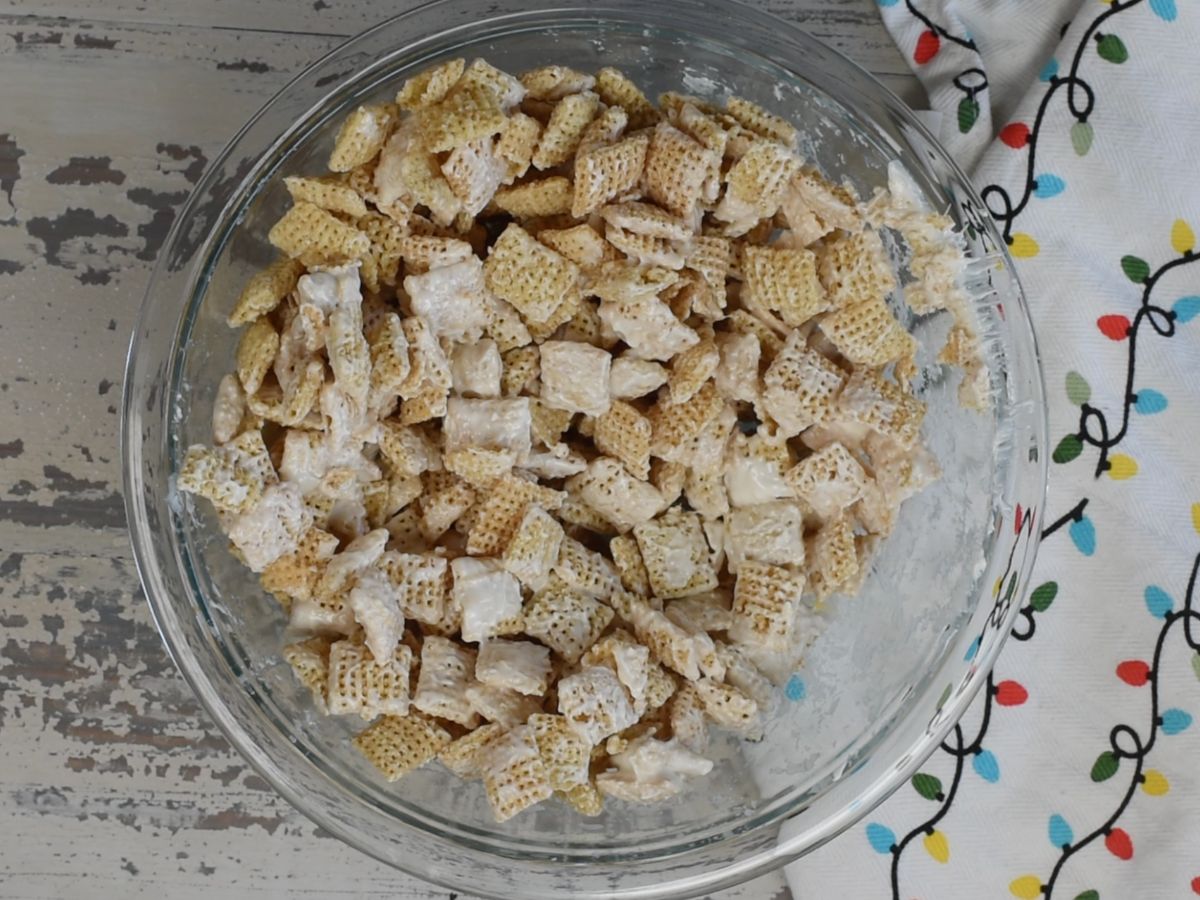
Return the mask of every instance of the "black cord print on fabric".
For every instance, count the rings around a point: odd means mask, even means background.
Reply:
[[[963,755],[955,753],[955,769],[948,789],[944,795],[939,791],[935,796],[940,805],[935,814],[907,834],[892,848],[891,879],[892,897],[898,900],[899,896],[899,864],[904,851],[911,841],[922,834],[929,835],[934,834],[934,827],[949,811],[961,782],[963,767]],[[963,732],[961,726],[956,724],[953,730],[953,736],[958,748],[963,746]],[[989,691],[991,686],[991,679],[989,675]]]
[[[1103,411],[1086,400],[1080,403],[1078,431],[1059,440],[1052,454],[1053,462],[1061,464],[1069,462],[1078,457],[1086,444],[1099,450],[1093,477],[1098,478],[1111,469],[1110,451],[1122,442],[1128,431],[1132,409],[1137,405],[1139,398],[1134,388],[1139,337],[1147,323],[1160,337],[1169,338],[1175,336],[1177,313],[1152,303],[1153,293],[1161,278],[1170,271],[1196,262],[1200,258],[1190,248],[1180,256],[1165,263],[1151,274],[1145,261],[1133,256],[1122,257],[1121,266],[1126,275],[1142,287],[1139,307],[1132,322],[1119,315],[1101,317],[1097,324],[1110,339],[1127,341],[1127,358],[1119,428],[1111,430],[1108,418]]]
[[[912,0],[905,0],[907,8],[912,15],[919,20],[931,31],[940,37],[973,51],[977,51],[977,47],[972,39],[956,36],[943,27],[937,24],[930,18],[918,10]]]
[[[1071,838],[1060,847],[1059,856],[1045,881],[1036,885],[1036,896],[1051,900],[1060,875],[1069,860],[1099,839],[1103,839],[1111,852],[1121,858],[1132,856],[1132,841],[1117,824],[1131,804],[1137,788],[1147,783],[1146,760],[1166,727],[1180,728],[1166,717],[1173,710],[1162,711],[1160,701],[1160,667],[1168,638],[1181,622],[1185,643],[1195,653],[1200,653],[1200,632],[1192,629],[1200,623],[1200,613],[1195,610],[1195,594],[1200,566],[1199,553],[1193,560],[1182,609],[1166,612],[1155,640],[1151,661],[1125,677],[1128,683],[1149,685],[1150,691],[1148,726],[1144,733],[1128,723],[1117,724],[1110,730],[1109,747],[1098,756],[1090,772],[1093,782],[1102,782],[1116,776],[1125,762],[1132,765],[1127,786],[1114,810],[1098,825],[1078,840]],[[924,772],[913,776],[913,786],[922,795],[938,803],[936,811],[910,831],[890,848],[892,856],[890,871],[892,900],[900,900],[900,862],[905,850],[918,837],[932,835],[936,826],[948,813],[958,795],[966,759],[983,751],[984,740],[992,722],[993,706],[1002,690],[991,673],[987,680],[981,718],[975,737],[968,743],[961,723],[954,727],[951,738],[941,744],[940,749],[954,760],[954,769],[948,786],[943,790],[941,780]],[[1029,633],[1024,636],[1014,627],[1013,638],[1026,640],[1032,635],[1035,613],[1046,610],[1048,602],[1043,606],[1036,604],[1021,610],[1029,624]],[[1048,583],[1036,590],[1034,594],[1052,587],[1055,593],[1058,586]]]
[[[1116,825],[1128,808],[1138,787],[1146,783],[1145,762],[1165,728],[1171,725],[1160,710],[1159,673],[1164,647],[1171,632],[1182,622],[1185,642],[1194,653],[1200,653],[1200,640],[1193,631],[1193,625],[1200,622],[1200,613],[1194,609],[1195,591],[1200,564],[1200,553],[1194,559],[1186,589],[1183,609],[1167,612],[1156,639],[1152,659],[1143,677],[1150,690],[1149,722],[1145,736],[1130,724],[1118,724],[1111,729],[1109,739],[1110,749],[1102,752],[1093,765],[1091,777],[1094,782],[1102,782],[1118,775],[1124,760],[1132,764],[1128,785],[1114,811],[1099,825],[1079,840],[1069,841],[1062,846],[1059,857],[1040,891],[1045,900],[1051,900],[1059,877],[1069,859],[1102,837],[1111,852],[1123,859],[1132,856],[1132,843],[1129,836]]]
[[[961,722],[955,725],[950,738],[940,743],[940,749],[954,760],[954,770],[948,787],[944,789],[939,778],[920,771],[911,780],[913,787],[923,796],[938,803],[936,810],[926,819],[917,825],[889,848],[892,856],[890,871],[892,900],[900,900],[899,868],[903,854],[912,841],[921,836],[933,836],[938,822],[949,812],[960,787],[966,759],[984,753],[983,743],[991,722],[993,705],[1000,695],[1001,687],[996,684],[993,674],[989,673],[986,682],[982,715],[974,738],[967,742]],[[1013,570],[1016,549],[1022,539],[1030,537],[1035,527],[1036,510],[1021,510],[1019,506],[1015,514],[1018,527],[1018,538],[1011,546],[1005,569],[997,581],[999,587],[992,611],[984,628],[995,627],[1003,622],[1016,594],[1017,575]]]
[[[965,96],[958,102],[957,113],[958,126],[960,133],[965,134],[969,132],[977,121],[981,112],[980,101],[976,98],[988,88],[989,84],[986,74],[981,68],[973,67],[959,73],[952,79],[952,83]]]
[[[1044,612],[1052,602],[1057,593],[1057,584],[1053,582],[1045,582],[1031,593],[1030,601],[1021,608],[1019,616],[1010,633],[1013,639],[1022,642],[1030,640],[1036,632],[1036,622],[1035,613]],[[1040,534],[1043,541],[1071,523],[1081,521],[1089,501],[1085,498],[1077,503],[1070,511],[1043,529]],[[985,722],[989,712],[985,708]]]
[[[1044,529],[1041,536],[1044,539],[1050,536],[1066,525],[1073,521],[1079,521],[1082,517],[1089,501],[1086,497],[1078,503],[1067,513],[1055,521]]]
[[[1079,74],[1084,52],[1093,37],[1102,43],[1107,36],[1098,31],[1106,20],[1140,4],[1144,0],[1125,0],[1125,2],[1114,2],[1090,23],[1075,50],[1068,74],[1064,76],[1053,75],[1049,80],[1050,87],[1041,100],[1025,143],[1028,148],[1026,171],[1020,198],[1014,203],[1009,193],[1001,186],[992,184],[981,190],[981,196],[992,215],[1000,225],[1005,240],[1012,243],[1012,223],[1024,210],[1038,186],[1035,176],[1036,155],[1042,127],[1051,101],[1064,86],[1067,90],[1067,104],[1079,127],[1090,128],[1088,120],[1095,107],[1096,97],[1093,88]],[[1086,143],[1090,146],[1091,132],[1087,131]]]
[[[1130,724],[1118,724],[1111,729],[1108,748],[1093,765],[1092,778],[1099,783],[1117,775],[1123,765],[1131,767],[1128,786],[1113,812],[1083,838],[1066,840],[1050,873],[1043,881],[1034,875],[1020,878],[1009,888],[1015,896],[1028,889],[1040,900],[1050,900],[1066,863],[1102,837],[1111,852],[1125,859],[1132,854],[1131,838],[1116,825],[1131,803],[1136,788],[1146,782],[1145,761],[1166,724],[1159,708],[1159,669],[1164,646],[1171,631],[1182,621],[1186,642],[1193,651],[1200,652],[1193,626],[1200,616],[1193,608],[1200,558],[1194,558],[1183,610],[1166,612],[1145,677],[1150,687],[1150,725],[1145,735]],[[1145,261],[1127,255],[1120,262],[1126,276],[1141,287],[1141,304],[1122,332],[1114,321],[1096,323],[1111,340],[1128,340],[1123,399],[1119,427],[1112,428],[1103,411],[1090,404],[1090,388],[1081,400],[1078,432],[1059,441],[1052,458],[1061,464],[1080,456],[1085,445],[1099,450],[1094,472],[1096,478],[1111,470],[1110,452],[1128,434],[1131,411],[1139,402],[1134,387],[1139,337],[1147,323],[1160,337],[1174,337],[1177,313],[1153,303],[1154,290],[1166,274],[1198,259],[1190,247],[1175,247],[1181,254],[1152,271]],[[1094,18],[1081,35],[1066,76],[1051,76],[1026,139],[1028,151],[1020,197],[1016,202],[1001,185],[989,185],[980,193],[987,210],[999,224],[1004,241],[1013,244],[1013,226],[1039,187],[1035,175],[1039,136],[1052,99],[1065,87],[1069,111],[1076,121],[1071,141],[1080,157],[1090,148],[1094,133],[1088,121],[1097,104],[1096,92],[1080,74],[1083,54],[1094,41],[1101,58],[1113,63],[1123,62],[1128,54],[1121,40],[1100,30],[1107,20],[1137,5],[1143,0],[1118,0]],[[974,738],[968,741],[961,722],[938,749],[953,759],[953,774],[944,789],[940,779],[922,772],[913,777],[913,788],[938,806],[932,814],[889,847],[876,847],[891,854],[890,876],[892,900],[901,900],[900,865],[904,853],[917,837],[934,838],[936,825],[946,816],[959,794],[966,760],[982,753],[1000,690],[993,675],[989,675],[980,720]],[[1057,582],[1049,581],[1035,587],[1009,633],[1015,641],[1029,641],[1035,636],[1038,617],[1049,609],[1058,592]],[[1085,514],[1090,499],[1084,498],[1041,530],[1043,540],[1069,527],[1077,547],[1087,554],[1075,533],[1076,526],[1090,525]],[[1007,610],[1014,594],[1016,576],[1002,577],[991,619]],[[975,50],[974,44],[958,40],[906,2],[909,11],[937,35]],[[960,103],[960,121],[964,105],[975,100],[968,88],[974,83],[959,76],[953,84],[967,95]],[[1086,890],[1080,897],[1096,898],[1097,893]],[[1028,523],[1018,520],[1019,531]]]
[[[910,15],[924,25],[925,30],[919,37],[912,54],[913,62],[920,67],[932,61],[939,53],[943,39],[971,51],[977,58],[978,48],[971,37],[957,35],[919,10],[912,0],[906,0],[906,7]],[[983,69],[974,66],[957,73],[952,79],[952,84],[962,95],[957,105],[957,124],[959,132],[965,135],[972,130],[980,118],[982,107],[979,97],[988,87],[988,78]]]

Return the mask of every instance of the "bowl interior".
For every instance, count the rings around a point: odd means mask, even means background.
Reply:
[[[197,678],[241,687],[237,715],[272,740],[273,767],[303,771],[346,807],[330,814],[335,831],[393,830],[367,842],[372,853],[416,830],[445,839],[449,857],[405,865],[428,877],[454,881],[447,867],[457,851],[542,863],[575,862],[582,878],[614,864],[702,856],[706,867],[719,868],[779,846],[782,831],[863,809],[865,795],[935,746],[949,706],[963,707],[999,641],[1009,612],[986,630],[995,575],[1013,562],[1012,509],[1018,498],[1021,481],[1040,471],[1036,365],[1018,287],[972,207],[972,193],[924,132],[892,108],[879,87],[835,54],[793,33],[801,54],[753,40],[759,19],[743,19],[741,37],[689,15],[669,15],[615,3],[613,8],[513,14],[458,25],[451,9],[437,39],[416,40],[402,17],[366,43],[361,39],[318,65],[324,75],[303,77],[272,104],[276,121],[296,123],[270,146],[241,149],[223,162],[224,182],[205,181],[167,251],[190,265],[187,299],[163,369],[164,459],[145,476],[167,479],[191,443],[208,443],[215,384],[234,364],[236,336],[223,321],[247,277],[274,256],[265,233],[288,204],[281,176],[322,171],[340,118],[357,103],[390,97],[405,77],[443,58],[479,56],[511,72],[555,62],[591,71],[610,64],[630,74],[650,96],[670,89],[718,99],[740,94],[789,119],[802,130],[802,153],[833,178],[850,180],[862,197],[887,184],[888,165],[899,160],[930,203],[968,227],[969,281],[994,387],[995,406],[986,414],[962,410],[956,398],[957,377],[934,361],[950,322],[944,314],[915,319],[899,301],[894,308],[920,341],[920,395],[929,407],[923,437],[943,468],[942,478],[903,506],[896,532],[881,546],[860,596],[834,599],[825,614],[828,626],[791,679],[780,685],[777,707],[761,743],[717,739],[718,766],[673,803],[641,806],[609,801],[602,817],[585,819],[558,803],[547,803],[501,826],[493,822],[479,782],[463,782],[434,764],[388,786],[348,743],[364,722],[314,714],[309,696],[280,657],[286,615],[230,553],[209,505],[171,494],[162,528],[181,577],[182,596],[151,596],[161,620],[174,616],[204,639],[195,645]],[[986,653],[964,652],[983,636]],[[1015,560],[1023,572],[1028,546]]]

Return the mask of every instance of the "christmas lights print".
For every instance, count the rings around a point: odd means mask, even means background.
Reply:
[[[987,76],[983,70],[977,67],[972,67],[959,73],[952,79],[952,83],[965,96],[958,102],[957,121],[960,133],[967,134],[979,119],[982,109],[978,98],[988,86]]]
[[[1189,322],[1200,312],[1200,298],[1189,296],[1179,298],[1168,308],[1154,302],[1154,294],[1162,278],[1174,270],[1197,261],[1194,232],[1184,220],[1177,220],[1171,230],[1171,245],[1178,255],[1151,272],[1148,262],[1130,254],[1121,259],[1120,266],[1126,277],[1140,288],[1140,303],[1132,319],[1117,313],[1101,315],[1096,321],[1096,327],[1107,339],[1127,344],[1123,399],[1118,426],[1112,425],[1103,410],[1091,404],[1091,387],[1081,374],[1073,371],[1066,375],[1065,388],[1069,401],[1080,408],[1077,430],[1060,438],[1052,453],[1053,461],[1061,465],[1079,458],[1087,445],[1099,450],[1095,467],[1095,478],[1105,474],[1116,480],[1125,480],[1138,474],[1138,462],[1130,456],[1111,452],[1125,437],[1130,426],[1131,414],[1154,415],[1166,409],[1170,402],[1159,390],[1136,386],[1136,366],[1139,341],[1147,326],[1162,338],[1175,337],[1178,324]]]
[[[930,18],[919,10],[912,0],[905,0],[905,4],[911,15],[920,20],[926,27],[926,31],[922,33],[922,38],[929,34],[940,44],[940,40],[944,39],[972,51],[977,51],[977,47],[973,40],[968,37],[960,37],[953,34],[943,27],[937,24]]]
[[[1129,687],[1149,690],[1147,721],[1141,731],[1134,725],[1122,723],[1111,728],[1108,747],[1099,752],[1090,770],[1091,781],[1100,783],[1125,775],[1127,784],[1116,807],[1109,816],[1077,840],[1071,827],[1061,815],[1052,815],[1049,825],[1050,840],[1060,851],[1058,858],[1046,879],[1032,873],[1019,876],[1009,884],[1010,893],[1021,900],[1051,899],[1062,871],[1071,858],[1098,841],[1118,860],[1129,861],[1137,852],[1134,837],[1117,823],[1135,799],[1137,790],[1152,798],[1164,796],[1170,789],[1169,779],[1160,771],[1147,767],[1147,760],[1160,737],[1169,738],[1188,730],[1193,724],[1193,714],[1177,706],[1161,710],[1159,670],[1164,650],[1173,633],[1180,632],[1192,654],[1193,669],[1200,680],[1200,632],[1192,629],[1200,623],[1200,613],[1194,607],[1200,560],[1199,553],[1193,561],[1182,608],[1175,609],[1173,603],[1161,588],[1153,587],[1156,603],[1150,603],[1151,588],[1147,588],[1148,610],[1163,621],[1149,660],[1133,659],[1120,662],[1115,669],[1115,677]],[[1193,527],[1200,535],[1200,502],[1192,506]],[[1076,896],[1075,900],[1085,897],[1099,898],[1099,891],[1090,890]],[[1169,606],[1164,610],[1158,599],[1161,595]]]
[[[1064,868],[1070,859],[1099,840],[1110,854],[1123,862],[1132,859],[1136,850],[1133,836],[1117,823],[1140,791],[1151,798],[1167,795],[1171,786],[1165,773],[1147,766],[1147,760],[1160,737],[1169,738],[1187,731],[1194,723],[1193,713],[1179,707],[1159,708],[1159,667],[1169,638],[1178,631],[1192,653],[1192,667],[1200,680],[1200,613],[1195,608],[1195,595],[1200,563],[1200,553],[1193,560],[1182,607],[1176,610],[1173,599],[1160,586],[1146,587],[1147,610],[1162,621],[1149,660],[1131,659],[1120,662],[1113,673],[1127,687],[1149,690],[1147,724],[1140,730],[1134,725],[1122,723],[1111,728],[1108,747],[1099,752],[1089,771],[1091,781],[1101,783],[1125,774],[1129,782],[1113,812],[1077,840],[1073,826],[1059,813],[1050,815],[1047,836],[1060,853],[1048,877],[1025,873],[1009,882],[1010,893],[1021,900],[1050,900]],[[919,837],[928,855],[941,864],[950,861],[951,845],[948,836],[936,828],[958,796],[967,758],[981,779],[992,784],[1000,779],[997,760],[983,745],[992,721],[993,706],[1017,707],[1025,704],[1029,695],[1024,685],[1010,679],[997,682],[993,673],[988,678],[980,722],[974,738],[967,742],[962,724],[956,724],[949,738],[939,748],[952,758],[954,768],[948,784],[928,772],[917,772],[909,784],[920,797],[937,804],[934,812],[899,839],[891,828],[876,821],[866,825],[867,843],[878,853],[891,855],[891,890],[894,900],[901,898],[900,865],[904,852]],[[1049,610],[1059,591],[1056,582],[1045,582],[1031,593],[1029,604],[1021,610],[1024,625],[1013,627],[1012,638],[1027,641],[1035,631],[1036,616]],[[1192,526],[1200,536],[1200,502],[1191,507]],[[1099,897],[1099,893],[1090,890],[1074,898]]]
[[[969,52],[969,58],[976,62],[979,58],[977,45],[970,36],[956,34],[921,10],[913,0],[905,0],[905,6],[911,16],[918,20],[924,27],[918,35],[912,51],[912,61],[919,68],[932,62],[940,53],[945,43],[956,45]],[[983,108],[982,94],[988,87],[988,79],[984,70],[975,64],[958,72],[952,79],[952,84],[963,94],[957,105],[957,126],[961,134],[968,134],[980,119]],[[878,0],[880,6],[886,7],[895,6],[899,0]]]
[[[941,744],[940,749],[952,758],[954,768],[949,783],[945,785],[937,776],[919,771],[910,780],[911,788],[924,799],[938,804],[932,814],[899,839],[891,829],[877,821],[866,825],[866,835],[871,847],[878,853],[891,855],[891,889],[893,898],[900,898],[900,865],[905,850],[919,837],[928,855],[941,864],[949,862],[951,852],[949,838],[936,827],[949,811],[961,786],[966,760],[970,759],[975,772],[983,781],[993,784],[999,781],[999,767],[994,755],[982,746],[989,727],[993,703],[1010,706],[1022,705],[1029,695],[1024,687],[1011,681],[996,685],[993,675],[988,675],[983,703],[983,714],[975,737],[968,742],[962,725],[956,723],[949,738]]]
[[[1164,648],[1181,634],[1192,654],[1192,668],[1200,680],[1200,614],[1194,607],[1199,555],[1195,556],[1181,607],[1169,591],[1154,583],[1140,588],[1146,612],[1162,623],[1146,655],[1115,660],[1110,676],[1121,689],[1146,692],[1146,720],[1115,724],[1086,772],[1093,783],[1120,782],[1125,786],[1115,807],[1092,822],[1073,821],[1062,811],[1048,810],[1044,833],[1058,853],[1049,871],[1018,874],[1009,883],[1010,895],[1027,900],[1051,900],[1070,861],[1091,848],[1100,848],[1116,861],[1130,861],[1137,855],[1139,836],[1121,818],[1140,795],[1149,802],[1171,791],[1170,773],[1150,766],[1150,755],[1158,743],[1190,730],[1200,709],[1160,708],[1159,670]],[[1109,341],[1124,345],[1124,366],[1119,372],[1119,408],[1104,409],[1093,397],[1092,385],[1077,370],[1066,373],[1064,386],[1069,402],[1080,410],[1075,431],[1051,440],[1053,464],[1063,465],[1082,459],[1093,466],[1093,477],[1122,481],[1138,476],[1140,462],[1120,447],[1138,419],[1158,416],[1171,408],[1168,386],[1139,383],[1138,356],[1157,339],[1173,339],[1180,328],[1200,316],[1200,294],[1177,290],[1183,269],[1196,261],[1194,228],[1182,217],[1169,226],[1168,243],[1175,255],[1146,259],[1131,253],[1112,260],[1113,278],[1133,284],[1129,308],[1095,312],[1094,328]],[[1165,23],[1176,20],[1175,0],[1114,0],[1086,23],[1071,53],[1048,61],[1037,76],[1046,87],[1031,120],[1009,122],[996,135],[1003,146],[1025,155],[1020,189],[1011,193],[1000,185],[989,185],[980,193],[987,211],[996,221],[1011,255],[1018,260],[1035,258],[1044,251],[1036,235],[1017,228],[1021,215],[1034,203],[1051,203],[1071,190],[1071,157],[1087,157],[1098,138],[1093,114],[1103,99],[1093,67],[1122,67],[1139,48],[1129,46],[1115,28],[1119,15],[1143,3]],[[911,787],[932,809],[906,832],[875,820],[865,826],[866,841],[878,854],[890,856],[891,896],[896,900],[909,894],[902,891],[903,860],[910,847],[919,844],[936,864],[950,863],[954,838],[940,826],[974,773],[984,785],[1000,782],[1003,763],[986,745],[989,732],[1009,711],[1025,704],[1031,695],[1025,685],[994,672],[987,680],[978,726],[970,737],[963,722],[956,725],[938,751],[953,767],[941,777],[923,769],[911,778]],[[1044,541],[1062,532],[1083,557],[1095,556],[1102,537],[1089,513],[1090,498],[1084,497],[1041,528]],[[1056,580],[1034,586],[1011,628],[1013,641],[1030,641],[1062,592]],[[1063,127],[1049,114],[1055,98],[1065,98],[1069,125],[1064,131],[1071,147],[1066,159],[1050,160],[1038,147],[1046,127]],[[918,67],[934,59],[948,36],[909,2],[907,9],[925,25],[912,56]],[[951,81],[965,95],[958,105],[960,131],[965,134],[981,114],[962,74]],[[1002,621],[1019,590],[1003,577],[996,584],[992,621]],[[1098,888],[1070,891],[1073,900],[1102,900]],[[1190,508],[1192,527],[1200,535],[1200,502]],[[979,650],[981,634],[971,645],[965,659],[970,662]],[[1188,885],[1200,896],[1199,874]],[[1019,531],[1025,524],[1018,509],[1014,525]],[[986,75],[979,69],[980,90],[986,87]],[[879,0],[882,6],[896,6],[896,0]]]
[[[1067,75],[1060,75],[1057,60],[1051,60],[1041,77],[1050,84],[1036,111],[1032,125],[1022,122],[1013,122],[1001,129],[997,137],[1013,150],[1027,151],[1024,183],[1016,200],[1000,185],[988,185],[981,192],[982,198],[999,225],[1013,255],[1019,258],[1035,256],[1038,251],[1037,242],[1031,236],[1013,232],[1014,221],[1024,210],[1032,198],[1048,199],[1061,193],[1066,185],[1060,177],[1052,173],[1037,173],[1037,154],[1039,141],[1052,100],[1065,89],[1068,109],[1075,121],[1070,128],[1070,141],[1077,156],[1084,157],[1091,151],[1095,138],[1095,128],[1090,120],[1097,102],[1096,93],[1091,85],[1080,73],[1091,45],[1100,60],[1118,66],[1129,59],[1129,49],[1118,35],[1106,30],[1106,22],[1146,0],[1116,0],[1092,20],[1075,49]],[[1152,2],[1151,7],[1163,20],[1174,20],[1173,11]]]
[[[985,783],[994,784],[1000,780],[1000,766],[994,754],[982,746],[992,719],[993,706],[1018,707],[1028,701],[1029,693],[1025,686],[1011,679],[996,682],[993,672],[986,679],[981,719],[975,737],[968,741],[961,723],[954,726],[948,739],[942,742],[939,749],[953,759],[954,771],[947,786],[937,776],[920,771],[911,778],[911,787],[922,797],[937,804],[935,812],[900,838],[888,827],[876,821],[866,825],[867,840],[875,851],[892,856],[890,870],[892,897],[900,900],[900,864],[906,849],[919,838],[924,849],[935,861],[944,864],[949,862],[951,851],[949,837],[935,827],[950,810],[961,785],[966,761],[971,760],[972,769]],[[1018,592],[1017,573],[1013,571],[1017,548],[1033,536],[1037,518],[1035,509],[1023,509],[1019,504],[1014,511],[1013,528],[1018,537],[1010,549],[1005,568],[995,582],[993,609],[983,629],[997,628],[1007,621],[1008,611]],[[1049,588],[1051,601],[1058,586],[1051,584],[1036,588],[1030,600],[1043,610],[1049,608],[1049,600],[1044,600]],[[967,662],[973,659],[982,641],[982,632],[971,644],[967,654]]]

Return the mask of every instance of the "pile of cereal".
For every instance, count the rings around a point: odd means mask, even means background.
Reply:
[[[762,733],[777,687],[821,628],[817,607],[832,593],[856,594],[874,544],[892,529],[899,505],[938,474],[919,437],[925,407],[911,392],[916,344],[887,303],[898,287],[880,235],[893,229],[908,247],[906,300],[918,314],[961,305],[962,249],[947,220],[880,191],[866,204],[803,163],[792,124],[738,97],[723,105],[669,92],[655,106],[621,72],[546,66],[515,78],[481,61],[451,60],[407,81],[392,104],[358,107],[340,128],[326,174],[284,179],[294,203],[268,235],[283,256],[249,281],[228,320],[243,329],[235,371],[220,382],[213,417],[214,446],[189,448],[177,485],[214,503],[235,552],[287,609],[298,640],[283,653],[322,711],[372,721],[353,742],[390,782],[435,759],[463,778],[481,778],[497,821],[555,795],[586,815],[600,812],[604,797],[659,802],[713,767],[705,755],[711,726],[754,740]],[[959,315],[942,359],[963,368],[963,400],[985,405],[988,378],[971,328]]]

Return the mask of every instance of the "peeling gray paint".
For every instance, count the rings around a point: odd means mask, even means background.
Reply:
[[[0,191],[4,196],[10,209],[13,205],[13,191],[20,177],[20,165],[19,160],[25,155],[25,151],[18,146],[14,137],[7,133],[2,133],[0,137]],[[16,215],[8,214],[1,221],[13,221]]]
[[[34,217],[27,222],[26,229],[31,236],[40,240],[44,245],[44,259],[53,265],[71,267],[61,256],[64,246],[69,242],[78,241],[95,250],[99,249],[92,239],[100,237],[125,237],[128,233],[128,227],[111,214],[99,215],[92,210],[72,207],[56,217]]]
[[[270,71],[270,67],[266,63],[259,61],[251,61],[244,59],[231,62],[218,62],[217,68],[221,70],[246,71],[256,74],[261,74]]]
[[[43,474],[51,490],[70,493],[103,490],[107,489],[108,481],[95,481],[83,478],[79,478],[53,465],[44,465]]]
[[[77,280],[84,285],[106,285],[110,283],[113,275],[116,270],[108,269],[98,269],[88,266],[77,276]]]
[[[127,174],[113,168],[111,158],[106,156],[88,157],[78,157],[72,156],[67,164],[60,166],[49,173],[46,177],[48,183],[57,185],[72,184],[79,185],[110,184],[119,185],[125,182]]]
[[[193,145],[184,146],[176,143],[165,142],[157,144],[156,151],[171,160],[182,162],[188,161],[187,165],[182,171],[184,176],[189,183],[195,184],[199,179],[208,161],[205,155],[199,146]]]
[[[110,50],[115,49],[119,41],[114,38],[102,37],[81,32],[75,34],[73,38],[74,47],[87,49]]]
[[[125,525],[124,503],[120,495],[114,492],[97,499],[76,498],[63,496],[57,497],[48,505],[30,501],[0,501],[0,521],[7,521],[27,527],[44,528],[84,524],[89,527],[123,529]]]
[[[0,564],[0,578],[4,578],[19,573],[24,556],[22,553],[13,552],[9,554]]]
[[[167,192],[155,191],[144,188],[136,188],[129,191],[127,195],[132,202],[153,210],[152,221],[137,227],[138,236],[144,240],[143,248],[136,253],[139,259],[150,261],[155,259],[174,221],[176,209],[187,199],[188,191]]]
[[[29,32],[20,31],[10,34],[18,48],[39,45],[61,45],[63,38],[63,32],[59,31],[45,32]]]

